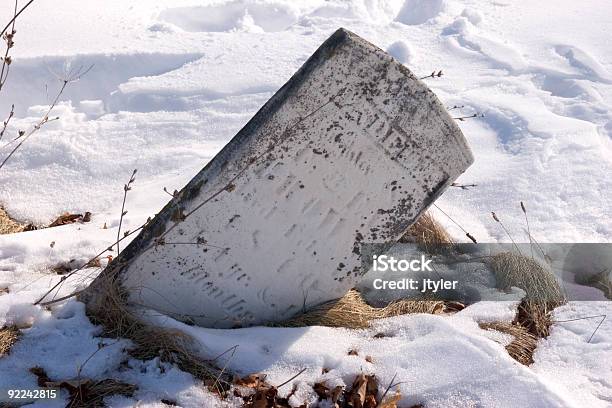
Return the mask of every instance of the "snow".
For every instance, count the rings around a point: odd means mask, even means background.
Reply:
[[[447,106],[465,106],[451,111],[455,117],[481,113],[485,116],[458,122],[473,149],[477,161],[458,181],[479,187],[448,190],[436,203],[482,243],[509,240],[489,214],[495,211],[517,241],[526,241],[524,220],[518,201],[526,203],[532,235],[541,242],[609,242],[612,238],[612,58],[610,5],[600,0],[523,2],[471,0],[376,0],[332,1],[244,0],[227,1],[177,0],[120,1],[39,0],[20,18],[8,85],[0,96],[0,113],[4,116],[15,102],[16,116],[8,134],[33,124],[60,85],[56,77],[93,64],[90,72],[68,88],[55,112],[61,119],[45,126],[0,171],[0,203],[19,220],[47,223],[65,211],[94,213],[91,222],[0,237],[0,287],[8,286],[10,292],[0,296],[0,325],[13,322],[28,327],[11,355],[0,359],[0,387],[35,385],[28,368],[40,364],[56,376],[76,376],[76,369],[104,340],[84,315],[82,305],[72,300],[49,311],[30,305],[60,278],[48,269],[62,260],[84,261],[109,245],[116,238],[123,185],[135,167],[138,179],[128,197],[125,229],[132,229],[157,212],[169,198],[162,188],[179,189],[211,158],[331,33],[341,25],[393,54],[420,77],[441,69],[445,76],[425,81]],[[555,324],[550,337],[540,342],[530,369],[511,361],[492,333],[477,329],[475,321],[512,320],[513,310],[503,303],[479,303],[452,317],[411,315],[379,322],[371,332],[321,328],[295,329],[259,328],[219,331],[182,327],[202,339],[204,353],[213,353],[240,344],[231,366],[242,371],[263,370],[278,383],[309,367],[296,381],[304,383],[320,379],[323,365],[331,369],[327,379],[348,384],[361,369],[378,374],[383,384],[397,371],[404,403],[426,402],[428,406],[610,406],[612,402],[610,318],[587,344],[597,319]],[[142,362],[126,357],[124,340],[99,352],[83,368],[94,378],[120,377],[141,387],[133,399],[113,397],[112,406],[132,406],[138,398],[144,406],[161,406],[161,398],[172,398],[185,407],[219,404],[189,375],[157,361]],[[574,302],[554,312],[557,320],[611,313],[610,303]],[[90,267],[63,284],[59,296],[84,287],[100,270]],[[435,208],[432,213],[459,239],[465,234]],[[393,337],[371,340],[373,330],[387,330]],[[13,7],[0,6],[0,21],[6,21]],[[359,349],[359,356],[347,356],[350,346]],[[119,361],[128,358],[127,370],[121,371]],[[0,141],[0,157],[6,152],[5,140]],[[312,399],[304,385],[299,394]],[[367,354],[372,355],[374,364],[364,362]]]
[[[609,363],[612,346],[609,340],[612,333],[611,327],[608,321],[610,310],[609,302],[572,302],[555,310],[553,320],[561,322],[556,324],[550,336],[546,339],[541,341],[534,355],[534,363],[531,367],[541,380],[550,384],[563,398],[574,406],[610,406],[612,402],[612,367]],[[603,315],[607,315],[599,330],[593,336],[593,332],[601,320]],[[595,316],[591,319],[567,321],[588,316]]]
[[[398,381],[405,382],[400,386],[403,397],[399,404],[410,406],[424,402],[433,407],[445,407],[454,400],[463,403],[469,401],[478,406],[510,407],[519,405],[567,407],[566,402],[528,369],[510,358],[498,343],[486,338],[473,320],[460,313],[450,318],[427,315],[403,316],[377,321],[370,330],[353,330],[317,327],[288,329],[251,328],[234,330],[230,332],[186,326],[166,321],[170,327],[178,327],[202,341],[209,356],[218,355],[234,345],[238,345],[234,357],[227,362],[228,367],[239,372],[266,372],[271,384],[279,384],[302,369],[308,368],[296,381],[311,383],[323,381],[332,386],[351,384],[355,376],[361,372],[377,375],[381,384],[389,384],[396,373]],[[290,388],[280,388],[281,394],[288,394]],[[156,318],[155,322],[163,325],[165,318]],[[330,370],[326,374],[321,374],[321,366]],[[359,355],[347,355],[350,350],[356,350]],[[384,333],[383,338],[373,338],[378,333]],[[366,356],[371,356],[372,363],[365,361]],[[473,373],[488,373],[484,377]]]

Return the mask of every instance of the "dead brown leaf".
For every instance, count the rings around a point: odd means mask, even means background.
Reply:
[[[324,383],[320,382],[314,384],[313,389],[318,396],[320,401],[321,400],[325,400],[329,398],[329,389]]]
[[[265,375],[261,374],[251,374],[243,378],[235,377],[232,384],[243,387],[252,388],[254,389],[263,386],[263,380],[265,379]]]
[[[341,395],[344,388],[341,386],[336,386],[331,393],[331,401],[335,404],[337,403]]]
[[[91,219],[91,213],[87,211],[84,215],[82,214],[65,213],[61,215],[48,226],[51,227],[55,227],[74,223],[79,222],[89,222]]]
[[[397,408],[397,404],[401,398],[401,395],[399,391],[392,395],[387,397],[379,404],[378,408]]]
[[[377,396],[378,392],[378,382],[375,376],[373,375],[367,375],[366,378],[366,394],[368,395],[372,395]]]
[[[367,395],[364,404],[364,408],[375,408],[377,407],[377,403],[376,399],[374,395]]]
[[[359,374],[354,381],[352,387],[350,394],[350,398],[346,398],[352,403],[352,408],[363,408],[365,402],[367,386],[367,380],[365,374]]]

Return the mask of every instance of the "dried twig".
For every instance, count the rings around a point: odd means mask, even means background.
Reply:
[[[389,384],[386,389],[382,395],[380,399],[382,402],[389,391],[394,386],[394,381],[397,376],[397,372],[396,372],[389,383]]]
[[[34,0],[29,0],[28,3],[17,12],[15,13],[13,17],[6,25],[1,32],[2,33],[6,32],[6,31],[14,22],[24,10],[32,4]]]
[[[62,81],[62,85],[43,117],[37,122],[29,132],[19,132],[19,136],[9,143],[9,144],[21,139],[19,143],[15,146],[5,159],[0,164],[0,170],[17,150],[35,133],[43,126],[48,123],[59,119],[59,117],[51,118],[49,116],[51,112],[55,107],[68,84],[77,81],[93,67],[93,65],[82,71],[82,67],[77,71],[69,73],[71,74],[60,81]]]
[[[520,255],[522,255],[520,249],[512,237],[509,232],[504,225],[497,216],[495,212],[491,212],[492,218],[498,223],[499,223],[502,228],[510,239],[513,244],[517,250]]]
[[[228,352],[232,352],[233,353],[239,346],[240,345],[235,345],[218,355],[216,357],[209,360],[208,361],[214,362],[224,355],[228,353]]]
[[[446,110],[449,111],[459,109],[461,109],[465,107],[465,105],[454,105],[451,107],[446,107]]]
[[[136,229],[126,234],[118,240],[112,244],[104,250],[100,252],[95,256],[90,259],[80,267],[66,275],[57,283],[52,287],[40,298],[33,304],[38,306],[38,304],[45,305],[56,303],[60,301],[64,300],[77,295],[82,291],[78,291],[71,294],[58,299],[54,299],[53,301],[46,302],[42,304],[42,302],[46,296],[47,296],[67,279],[80,271],[108,251],[114,251],[113,247],[120,242],[139,231],[145,227],[147,222]]]
[[[527,228],[527,234],[529,238],[530,244],[531,257],[533,260],[533,242],[531,237],[530,228],[525,205],[524,205],[523,201],[520,201],[520,205],[525,217]]]
[[[418,79],[423,80],[429,78],[438,78],[445,74],[443,74],[442,70],[439,70],[438,72],[434,71],[429,75],[421,77]]]
[[[554,324],[559,323],[570,322],[589,319],[593,318],[597,318],[601,317],[602,319],[601,320],[587,341],[587,343],[591,343],[590,342],[603,323],[607,317],[607,315],[603,314],[605,315],[599,315],[589,316],[571,319],[563,320],[556,320],[552,322]]]
[[[79,365],[77,369],[77,382],[80,383],[81,375],[82,370],[89,361],[101,350],[106,347],[109,347],[115,345],[121,340],[117,340],[109,344],[105,344],[102,342],[98,343],[98,348],[85,359],[84,362]]]
[[[222,395],[221,389],[216,387],[225,372],[226,369],[229,364],[233,358],[238,347],[239,346],[236,346],[231,349],[232,350],[228,359],[219,373],[216,377],[212,387],[217,389],[218,390],[220,395]]]
[[[435,207],[450,220],[462,230],[466,235],[473,243],[477,243],[476,239],[458,223],[437,205],[434,202],[433,205]]]
[[[536,244],[536,246],[542,254],[543,258],[549,262],[551,261],[551,258],[546,253],[543,249],[540,244],[536,239],[536,238],[531,235],[530,232],[523,228],[523,230],[528,236],[531,241]]]
[[[178,196],[178,191],[176,190],[173,191],[173,193],[170,193],[166,187],[163,187],[163,191],[172,197],[175,198]]]
[[[465,116],[455,117],[451,118],[459,121],[463,121],[467,119],[474,118],[484,117],[484,114],[480,113],[473,113],[475,114]]]
[[[477,187],[477,184],[466,184],[452,183],[451,186],[452,187],[460,188],[464,190],[467,190],[472,187]]]
[[[2,129],[0,132],[0,139],[1,141],[3,137],[8,125],[10,121],[14,115],[14,103],[11,107],[11,110],[6,120],[3,122]]]
[[[122,204],[121,212],[118,229],[117,234],[117,256],[120,252],[120,247],[119,242],[121,231],[123,219],[127,212],[125,209],[125,205],[128,191],[130,191],[132,183],[135,181],[135,176],[138,169],[134,169],[132,174],[127,184],[124,185],[124,194]]]
[[[289,383],[299,376],[307,370],[307,368],[304,368],[299,372],[289,379],[277,386],[276,387],[277,389],[280,388]]]
[[[10,67],[12,60],[9,54],[10,50],[14,45],[14,36],[16,33],[15,27],[15,23],[17,18],[34,0],[30,0],[23,8],[18,11],[18,0],[15,0],[15,4],[13,16],[11,20],[7,23],[5,27],[0,33],[2,37],[6,43],[6,48],[4,56],[2,58],[2,66],[0,72],[0,92],[4,86],[8,77]],[[10,31],[6,31],[10,29]]]

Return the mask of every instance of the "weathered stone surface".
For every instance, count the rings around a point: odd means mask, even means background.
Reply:
[[[360,279],[359,242],[396,241],[433,200],[474,161],[462,134],[433,93],[408,70],[383,51],[342,28],[334,33],[203,170],[172,200],[104,273],[118,272],[119,280],[134,302],[204,326],[217,327],[246,326],[285,319],[310,306],[341,296]]]

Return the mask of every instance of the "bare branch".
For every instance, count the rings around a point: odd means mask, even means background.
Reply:
[[[472,187],[477,187],[477,184],[461,184],[453,182],[451,185],[451,187],[461,188],[463,190],[467,190]]]
[[[6,48],[4,56],[2,59],[2,66],[0,72],[0,91],[1,91],[8,77],[10,66],[12,60],[9,54],[10,50],[14,45],[14,36],[16,32],[15,28],[15,24],[17,17],[35,0],[30,0],[27,4],[18,11],[18,0],[15,0],[15,6],[13,15],[12,19],[8,22],[2,31],[0,31],[0,34],[6,43]],[[10,31],[6,31],[10,29]]]
[[[459,121],[463,121],[467,119],[475,118],[484,117],[484,114],[480,113],[474,113],[474,114],[466,116],[454,117],[452,118]]]
[[[603,323],[607,317],[607,315],[603,314],[605,315],[600,315],[588,316],[577,318],[565,320],[557,320],[553,321],[553,324],[583,320],[602,317],[600,318],[603,318],[601,320],[587,341],[587,343],[591,343],[590,342]]]
[[[11,20],[10,20],[1,32],[4,33],[14,22],[24,10],[32,4],[34,0],[30,0],[28,3],[17,12],[15,14]]]
[[[276,387],[277,389],[280,388],[289,383],[299,376],[307,370],[307,368],[305,368],[303,369],[292,377]]]
[[[131,191],[131,186],[135,180],[135,176],[138,169],[134,169],[132,174],[127,184],[124,185],[124,193],[121,211],[120,219],[117,234],[117,255],[119,255],[120,251],[119,241],[120,237],[123,219],[127,212],[125,209],[125,205],[128,191]]]
[[[437,205],[435,203],[431,204],[435,207],[444,215],[462,230],[471,241],[476,244],[477,242],[475,238],[457,222]]]
[[[93,65],[87,69],[82,71],[80,70],[74,75],[62,79],[62,85],[48,109],[41,119],[37,122],[29,132],[20,133],[18,137],[3,147],[4,147],[14,142],[19,139],[21,140],[11,151],[5,159],[0,164],[0,170],[6,163],[21,146],[35,133],[43,126],[48,123],[59,119],[59,117],[49,118],[50,113],[56,106],[61,96],[69,83],[77,81],[93,67]]]
[[[139,231],[145,227],[146,223],[141,226],[125,235],[115,242],[113,244],[97,254],[97,255],[91,258],[85,263],[81,266],[67,275],[52,287],[40,298],[33,304],[35,305],[42,304],[42,301],[52,292],[66,280],[83,269],[92,262],[96,260],[106,252],[109,251],[113,251],[113,246],[124,240]],[[46,305],[68,299],[69,298],[78,295],[82,291],[78,291],[59,299],[56,299],[52,301],[43,304]]]
[[[3,122],[2,130],[0,132],[0,139],[1,141],[3,137],[8,125],[10,121],[14,115],[14,103],[11,107],[11,110],[9,114],[7,119]]]
[[[438,78],[444,75],[443,71],[441,70],[437,71],[434,71],[429,75],[421,77],[418,79],[423,80],[429,78]]]

